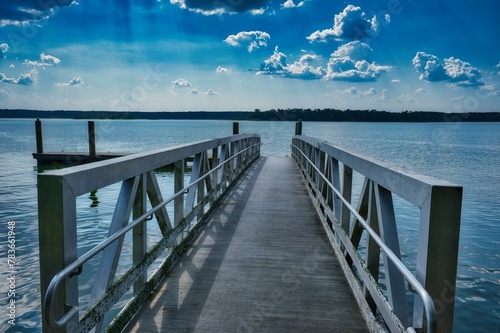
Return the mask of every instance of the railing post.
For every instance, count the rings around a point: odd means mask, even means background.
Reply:
[[[95,125],[94,121],[88,121],[88,126],[89,146],[89,156],[92,158],[96,156],[96,152],[95,135]]]
[[[184,159],[177,161],[174,165],[174,193],[178,192],[184,188]],[[180,221],[184,216],[184,194],[181,195],[174,199],[174,226],[177,226]]]
[[[36,138],[37,153],[40,154],[44,153],[43,152],[43,147],[42,128],[41,121],[37,118],[35,122]]]
[[[40,251],[40,283],[42,304],[45,297],[47,289],[53,277],[60,271],[75,260],[77,256],[76,206],[76,198],[62,177],[42,174],[38,176],[38,223]],[[53,314],[56,319],[61,318],[70,306],[78,306],[78,285],[77,276],[62,281],[61,287],[54,297],[54,303]],[[57,330],[57,332],[79,332],[79,326],[78,317],[74,317],[64,330]],[[45,319],[47,309],[42,306],[42,329],[44,333],[55,332],[48,325]]]
[[[145,220],[144,222],[133,228],[133,261],[134,265],[139,263],[144,257],[147,252],[147,224]],[[135,198],[133,208],[133,220],[139,217],[147,211],[147,174],[143,174],[140,179],[139,184]],[[144,272],[143,275],[138,278],[134,284],[134,294],[137,294],[143,287],[147,279],[147,272]]]
[[[453,325],[456,279],[459,243],[459,237],[461,213],[462,191],[461,187],[432,186],[431,192],[422,205],[419,232],[419,239],[417,261],[417,278],[429,293],[433,300],[436,310],[436,319],[437,323],[436,332],[443,333],[452,332]],[[422,302],[416,297],[414,313],[414,326],[418,327],[423,324],[422,313]]]
[[[233,122],[233,135],[235,135],[239,134],[239,123],[237,122]]]

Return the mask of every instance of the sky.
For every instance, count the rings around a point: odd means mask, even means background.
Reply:
[[[353,1],[318,0],[18,0],[0,2],[0,108],[51,110],[192,111],[243,111],[296,108],[372,109],[394,111],[486,112],[500,111],[500,2],[496,0],[375,0]]]

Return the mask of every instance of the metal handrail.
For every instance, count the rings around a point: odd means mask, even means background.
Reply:
[[[53,328],[60,329],[64,328],[79,311],[79,306],[72,306],[60,319],[56,319],[53,311],[52,311],[55,292],[60,284],[65,278],[80,274],[82,271],[82,267],[85,263],[110,245],[136,226],[146,220],[155,213],[181,195],[190,190],[190,188],[214,172],[219,170],[223,165],[250,149],[262,144],[258,143],[252,145],[229,157],[224,161],[220,162],[217,166],[180,190],[169,198],[164,200],[153,208],[132,221],[132,222],[109,237],[67,266],[53,277],[47,289],[43,305],[45,309],[45,318],[49,326]]]
[[[323,179],[327,185],[331,188],[341,201],[344,203],[357,219],[363,227],[370,235],[380,248],[403,275],[411,286],[412,287],[411,291],[417,293],[423,302],[428,324],[428,333],[432,333],[432,332],[436,325],[436,312],[433,300],[429,294],[419,281],[415,277],[394,253],[383,241],[375,231],[371,228],[367,222],[358,212],[342,195],[340,191],[336,189],[333,185],[298,146],[291,144],[292,147],[296,148]],[[413,329],[411,326],[407,329]]]

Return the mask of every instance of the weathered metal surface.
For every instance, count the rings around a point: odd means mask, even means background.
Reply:
[[[370,296],[391,330],[398,331],[404,327],[413,330],[410,325],[428,330],[435,329],[439,332],[451,332],[453,319],[454,293],[457,263],[462,187],[431,177],[420,175],[359,154],[346,151],[314,138],[295,136],[293,140],[292,152],[295,159],[302,169],[307,183],[321,216],[327,215],[324,219],[325,228],[331,230],[332,239],[341,240],[337,245],[342,254],[343,245],[347,248],[346,267],[354,266],[359,274],[365,289],[369,290]],[[393,194],[397,195],[421,209],[419,244],[416,277],[401,263],[394,210],[392,199]],[[318,173],[322,173],[322,165],[317,163],[318,150],[327,154],[328,171],[321,175],[342,201],[342,208],[329,205],[330,194],[317,186],[318,182]],[[358,202],[357,210],[350,205],[353,170],[366,177]],[[377,282],[380,256],[378,248],[382,250],[384,263],[383,267],[386,279],[388,298],[380,291]],[[415,297],[414,317],[411,324],[408,314],[406,295],[408,291],[416,291],[420,297]],[[368,232],[366,248],[367,259],[363,260],[358,254],[357,250],[363,229]],[[333,167],[337,159],[344,167],[344,180],[341,188],[338,179],[340,171]],[[404,279],[408,281],[413,290],[406,291]],[[427,321],[424,326],[423,317],[424,309]],[[354,216],[351,224],[347,216]],[[438,319],[434,328],[434,317]],[[424,299],[424,308],[420,298]]]
[[[269,157],[260,159],[238,183],[202,228],[189,249],[173,267],[165,281],[160,284],[158,291],[142,308],[124,332],[360,332],[369,332],[333,253],[306,191],[300,181],[300,175],[290,158]]]
[[[221,177],[221,184],[210,184],[213,190],[205,192],[205,179],[218,172],[219,165],[214,163],[215,167],[202,176],[200,172],[206,170],[203,165],[208,165],[206,150],[220,149],[219,145],[224,142],[228,144],[235,141],[251,141],[253,146],[244,144],[251,152],[251,158],[239,159],[237,155],[222,162],[222,168],[234,160],[247,162],[245,166],[235,165],[234,171],[242,171],[259,155],[260,137],[249,135],[240,135],[231,137],[211,140],[184,146],[183,155],[179,147],[173,148],[173,153],[167,149],[150,153],[140,154],[128,161],[136,166],[133,170],[136,175],[127,178],[131,171],[122,169],[124,161],[116,161],[119,169],[113,169],[113,163],[96,164],[39,174],[39,193],[40,203],[45,203],[41,198],[51,203],[40,208],[40,229],[48,230],[47,223],[52,223],[57,233],[40,231],[41,260],[49,269],[42,270],[43,326],[44,332],[52,332],[52,328],[68,332],[79,332],[78,311],[78,290],[75,276],[71,278],[76,270],[80,270],[83,264],[99,252],[103,250],[111,255],[103,257],[101,273],[106,276],[96,279],[104,284],[102,288],[96,285],[97,290],[115,290],[112,286],[121,240],[124,234],[133,228],[134,263],[139,265],[145,256],[145,220],[152,215],[160,216],[158,222],[163,235],[169,234],[169,230],[173,230],[164,206],[170,202],[183,197],[184,192],[193,192],[192,199],[197,198],[197,204],[187,203],[191,210],[182,208],[181,219],[174,218],[186,232],[193,229],[191,221],[198,224],[204,217],[204,206],[211,202],[215,204],[218,198],[237,176],[232,172]],[[124,181],[123,190],[119,197],[112,225],[117,227],[109,231],[109,238],[81,257],[76,259],[76,213],[75,198],[91,187],[88,182],[98,185],[97,189],[107,185],[113,180],[120,179]],[[172,164],[171,156],[179,157],[181,171],[179,175],[183,175],[183,160],[199,149],[206,149],[195,153],[195,171],[199,177],[186,187],[167,200],[163,200],[153,171],[159,165]],[[112,299],[125,290],[121,287],[120,292],[100,298],[101,291],[93,294],[100,299],[99,311],[93,310],[91,315],[85,317],[85,327],[96,325],[102,320],[103,312],[111,307],[107,301],[102,303],[103,299]],[[145,299],[144,288],[151,290],[151,284],[145,281],[144,271],[138,272],[132,268],[133,278],[128,278],[126,282],[135,283],[134,289],[140,299]],[[60,252],[51,259],[52,252],[48,251],[51,247],[46,244],[51,238],[54,248]],[[154,208],[145,213],[146,200],[149,196]],[[97,176],[96,171],[102,171],[98,179],[88,179],[87,185],[81,177]],[[131,211],[134,205],[134,221],[125,227]],[[161,154],[165,159],[164,164],[157,161]],[[186,215],[186,225],[181,224],[183,214]],[[138,165],[141,159],[145,161],[145,165]],[[59,286],[64,287],[65,294],[61,292]],[[187,238],[192,238],[191,233],[187,233]],[[61,246],[68,251],[60,251]],[[207,148],[209,143],[215,146]],[[63,262],[57,263],[59,257]],[[184,241],[181,247],[185,247]]]

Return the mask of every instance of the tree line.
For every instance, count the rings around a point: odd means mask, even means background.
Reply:
[[[259,109],[252,111],[193,111],[183,112],[179,111],[167,112],[113,111],[84,111],[58,110],[50,111],[15,109],[6,109],[0,110],[0,118],[51,118],[74,119],[149,119],[154,120],[158,119],[201,120],[244,120],[267,121],[326,121],[349,122],[500,122],[500,112],[449,113],[425,111],[414,111],[392,112],[372,110],[342,110],[326,108],[318,109],[288,108],[290,109],[272,109],[263,111]]]

